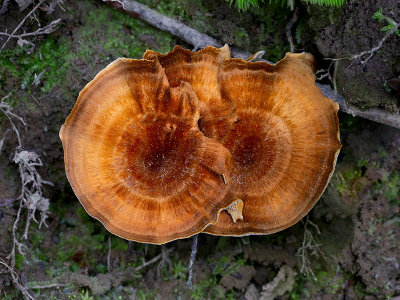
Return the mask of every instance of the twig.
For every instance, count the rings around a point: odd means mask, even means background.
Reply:
[[[10,0],[5,0],[2,5],[0,9],[0,15],[4,14],[8,9],[8,5]]]
[[[363,51],[357,54],[354,54],[349,57],[354,60],[360,59],[360,63],[363,64],[365,64],[374,54],[377,51],[381,48],[383,44],[389,36],[390,36],[399,28],[400,24],[393,21],[394,22],[393,27],[393,28],[386,33],[384,37],[380,40],[376,46],[366,51]],[[367,56],[367,57],[363,59],[363,58],[366,54]]]
[[[14,268],[14,266],[9,266],[4,260],[0,258],[0,264],[6,267],[11,275],[12,280],[15,287],[21,292],[25,299],[31,300],[35,300],[35,299],[29,292],[19,281],[19,277]]]
[[[331,61],[331,62],[329,65],[328,69],[323,69],[319,70],[316,72],[317,80],[319,81],[327,77],[331,83],[333,87],[334,94],[337,95],[337,84],[336,79],[338,66],[340,61]],[[333,71],[330,70],[333,68]],[[332,76],[331,74],[332,72]]]
[[[190,289],[192,289],[192,285],[193,269],[194,264],[197,252],[198,246],[198,234],[193,237],[192,251],[191,253],[190,260],[188,270],[188,279],[186,283],[187,287]]]
[[[41,0],[24,18],[14,30],[11,35],[14,35],[21,27],[28,18],[29,17],[34,13],[45,0]],[[11,38],[11,36],[9,36],[0,49],[1,51],[4,48]]]
[[[199,234],[197,234],[193,236],[192,250],[188,267],[188,279],[185,285],[180,290],[177,297],[177,300],[181,300],[182,295],[186,287],[190,289],[194,288],[193,287],[192,283],[193,273],[193,268],[197,252],[198,246],[198,238]]]
[[[391,26],[391,28],[387,30],[386,34],[384,36],[377,44],[377,45],[368,50],[362,51],[356,54],[346,55],[345,57],[339,58],[326,58],[324,59],[335,61],[346,60],[346,59],[355,61],[359,59],[361,64],[364,64],[368,62],[368,61],[374,54],[376,52],[382,47],[387,38],[391,36],[393,33],[397,32],[398,35],[398,30],[400,26],[400,24],[393,20],[393,19],[381,14],[381,18],[384,18]],[[350,65],[350,67],[353,63],[353,61]]]
[[[294,52],[295,48],[294,47],[293,39],[291,31],[293,26],[297,21],[299,16],[299,6],[297,6],[293,13],[293,15],[291,19],[288,23],[286,27],[286,34],[290,47],[290,52]],[[293,11],[293,8],[292,9]]]
[[[339,61],[335,61],[334,64],[333,70],[332,81],[333,89],[336,96],[338,94],[337,89],[337,82],[336,80],[337,76],[337,72],[339,64]]]
[[[43,285],[29,286],[28,284],[28,288],[31,289],[41,289],[56,288],[63,287],[67,286],[67,284],[63,284],[55,283],[53,284]]]
[[[49,34],[54,31],[56,26],[59,24],[62,19],[58,19],[53,21],[44,27],[42,28],[40,28],[33,32],[25,33],[17,35],[13,33],[14,34],[9,34],[5,32],[0,32],[0,35],[6,36],[10,39],[11,38],[15,38],[19,39],[30,36],[34,36],[46,34]]]
[[[22,146],[19,132],[16,127],[14,123],[13,118],[17,119],[19,121],[26,127],[26,124],[24,120],[20,117],[12,113],[12,107],[4,100],[6,100],[11,96],[11,92],[9,94],[3,97],[0,102],[0,110],[7,118],[11,125],[13,130],[17,137],[18,145],[20,147]]]
[[[298,250],[296,255],[300,257],[302,263],[301,267],[300,272],[308,277],[312,277],[315,281],[317,279],[311,267],[311,262],[308,255],[317,256],[324,256],[320,248],[320,244],[317,243],[314,238],[313,233],[308,227],[308,225],[313,226],[317,234],[320,235],[320,231],[318,226],[314,223],[309,220],[309,216],[307,214],[306,220],[304,224],[304,233],[303,237],[302,246]]]
[[[143,261],[143,264],[138,267],[134,268],[133,271],[138,271],[156,262],[162,258],[162,254],[160,254],[158,255],[152,259],[148,261],[147,262]],[[167,254],[168,253],[173,250],[171,249],[172,250],[167,250]]]
[[[108,272],[111,272],[112,271],[111,262],[111,237],[109,237],[108,240],[108,248],[107,263],[107,268]]]
[[[166,262],[167,263],[170,270],[171,268],[172,270],[172,263],[168,256],[168,250],[165,245],[161,245],[161,250],[162,258],[159,264],[158,263],[157,272],[159,278],[161,275],[161,271]]]
[[[400,129],[400,119],[399,114],[391,114],[381,109],[375,108],[371,108],[367,110],[362,110],[350,104],[346,103],[346,100],[339,93],[335,94],[334,90],[330,86],[317,83],[317,85],[320,89],[324,96],[329,98],[340,104],[340,110],[355,117],[355,116],[363,118]]]

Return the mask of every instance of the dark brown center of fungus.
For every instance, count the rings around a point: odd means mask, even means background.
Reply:
[[[146,195],[152,197],[165,197],[178,190],[182,189],[193,165],[199,145],[198,139],[192,137],[198,133],[191,130],[191,124],[182,120],[174,119],[170,116],[167,118],[159,117],[155,120],[151,116],[134,129],[130,128],[125,132],[118,146],[122,154],[120,169],[122,177],[128,185],[133,185],[142,191],[142,195]]]
[[[223,145],[231,151],[233,165],[232,172],[233,190],[249,193],[254,192],[256,193],[260,187],[267,188],[266,184],[260,184],[264,181],[279,181],[279,177],[284,174],[290,160],[291,155],[290,150],[291,139],[289,130],[283,121],[279,118],[263,112],[263,118],[258,111],[245,111],[240,112],[239,121],[235,123],[235,126],[226,139]],[[268,115],[267,119],[264,115]]]

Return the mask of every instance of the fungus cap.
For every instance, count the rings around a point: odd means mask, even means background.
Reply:
[[[63,143],[66,173],[76,195],[88,213],[93,217],[101,221],[108,230],[121,237],[135,241],[159,244],[190,236],[200,232],[208,225],[217,221],[219,211],[229,205],[231,201],[226,196],[229,187],[223,182],[229,177],[231,166],[229,151],[219,143],[203,135],[197,126],[200,115],[199,100],[190,84],[183,81],[171,86],[162,67],[156,59],[148,60],[118,59],[101,71],[80,93],[76,104],[60,130],[60,137]]]
[[[223,101],[234,103],[238,119],[219,140],[232,154],[232,167],[229,198],[233,200],[239,199],[243,201],[243,220],[234,221],[226,211],[222,212],[217,223],[206,228],[204,232],[217,235],[228,235],[239,236],[251,234],[267,234],[282,230],[294,224],[307,214],[318,200],[325,189],[333,172],[341,145],[339,137],[338,104],[323,96],[315,84],[314,59],[312,55],[304,53],[298,54],[288,53],[285,58],[274,65],[263,62],[249,62],[239,59],[226,60],[221,64],[219,78]]]

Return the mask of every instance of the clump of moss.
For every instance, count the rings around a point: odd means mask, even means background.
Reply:
[[[93,57],[99,57],[106,59],[121,57],[125,57],[140,58],[146,49],[151,49],[165,53],[171,50],[174,40],[171,35],[159,31],[154,28],[147,25],[141,21],[124,13],[104,6],[96,8],[86,9],[88,12],[86,23],[80,30],[77,37],[79,46],[76,58],[88,61],[93,61]],[[85,6],[92,6],[93,4],[84,2],[78,4]]]
[[[52,37],[48,37],[37,44],[33,53],[29,55],[26,47],[17,47],[13,49],[6,49],[2,51],[0,58],[0,85],[5,86],[8,81],[16,82],[13,87],[20,87],[29,91],[35,87],[32,85],[36,77],[42,74],[38,85],[42,93],[47,93],[55,86],[59,83],[61,78],[65,78],[68,73],[69,64],[71,57],[68,53],[69,42],[64,38],[56,39]]]

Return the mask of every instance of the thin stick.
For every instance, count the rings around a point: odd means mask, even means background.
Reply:
[[[108,248],[107,263],[107,268],[108,272],[111,272],[112,268],[111,267],[111,237],[109,237],[108,240]]]
[[[179,300],[183,299],[182,298],[182,295],[185,289],[187,288],[191,289],[193,288],[192,284],[193,272],[193,267],[195,260],[197,252],[198,244],[198,235],[200,234],[198,234],[194,236],[193,237],[192,249],[191,254],[188,269],[188,279],[185,285],[180,289],[176,299]]]
[[[144,263],[140,266],[135,268],[134,271],[138,271],[156,262],[162,258],[162,254],[160,254],[158,255],[152,259],[146,262],[142,262]],[[169,250],[168,251],[169,253]]]
[[[286,27],[286,34],[290,47],[290,52],[294,52],[294,45],[293,40],[292,33],[291,33],[293,25],[297,22],[299,15],[299,7],[297,6],[290,21],[288,23]]]
[[[18,288],[24,297],[26,299],[31,300],[35,300],[35,299],[28,291],[19,281],[19,277],[13,266],[9,266],[6,262],[1,259],[0,260],[0,264],[4,265],[9,271],[15,287]]]
[[[8,5],[10,0],[5,0],[3,3],[1,8],[0,9],[0,15],[4,14],[8,9]]]
[[[27,288],[32,289],[39,289],[56,288],[63,287],[67,286],[67,284],[63,284],[56,283],[52,284],[44,285],[39,286],[41,285],[31,286],[27,286]]]
[[[186,283],[187,287],[190,289],[192,289],[193,285],[192,287],[193,268],[197,252],[198,244],[198,234],[197,234],[193,237],[192,250],[190,258],[188,275],[188,279]]]
[[[24,18],[20,23],[14,30],[11,35],[14,35],[21,27],[30,15],[32,15],[39,7],[45,0],[41,0]],[[4,48],[11,38],[11,36],[8,36],[7,40],[4,43],[0,49],[1,51]]]
[[[168,256],[169,252],[165,244],[163,245],[161,245],[161,252],[162,258],[157,268],[157,274],[159,278],[161,275],[161,271],[166,262],[167,263],[170,270],[171,268],[172,270],[172,263]]]
[[[53,21],[44,27],[42,28],[40,28],[33,32],[25,33],[17,35],[13,33],[14,34],[9,34],[5,32],[0,32],[0,35],[6,36],[10,39],[11,38],[17,38],[19,39],[24,37],[41,35],[48,34],[54,31],[55,30],[55,26],[62,20],[60,19],[58,19]]]

